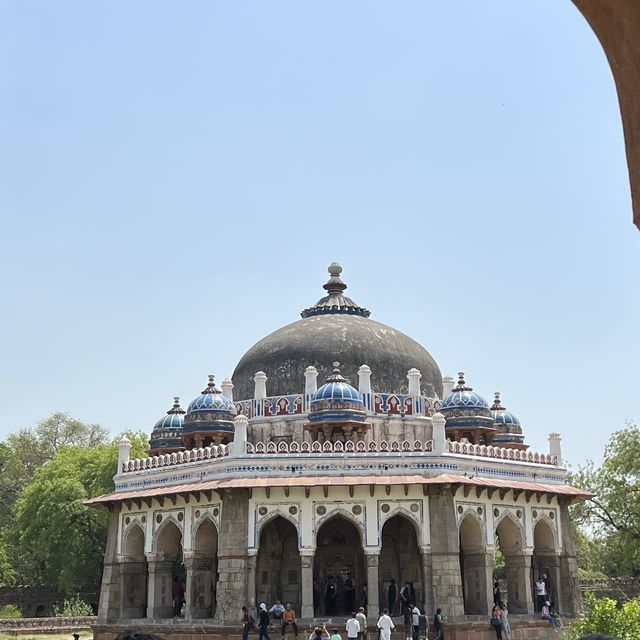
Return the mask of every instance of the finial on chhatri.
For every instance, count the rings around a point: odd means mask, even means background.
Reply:
[[[200,393],[205,394],[210,394],[215,393],[220,394],[221,392],[217,387],[216,389],[214,378],[216,377],[212,374],[208,374],[208,383],[207,387]]]
[[[187,412],[181,408],[180,403],[180,398],[181,397],[178,396],[174,397],[174,402],[172,408],[168,411],[167,412],[168,415],[177,414],[184,414]]]
[[[340,275],[343,269],[337,262],[334,262],[329,265],[328,271],[331,277],[323,287],[328,293],[342,293],[348,286],[341,280]]]
[[[346,378],[341,374],[340,368],[340,363],[336,361],[332,363],[333,370],[331,375],[327,378],[327,382],[347,382]]]
[[[503,407],[501,401],[501,396],[500,392],[495,392],[494,395],[494,402],[492,406],[491,405],[491,410],[494,411],[505,410],[505,409],[504,405]]]
[[[456,386],[453,390],[456,391],[466,390],[470,391],[473,389],[467,385],[465,381],[465,376],[464,372],[459,372],[458,375],[458,382]]]

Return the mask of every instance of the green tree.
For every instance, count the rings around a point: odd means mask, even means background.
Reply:
[[[574,507],[572,514],[575,521],[589,532],[589,539],[598,546],[596,553],[600,567],[592,566],[595,571],[599,569],[612,576],[640,574],[640,429],[634,424],[628,424],[626,428],[613,433],[606,448],[602,465],[598,469],[591,460],[576,472],[571,474],[570,482],[594,493],[594,497]]]
[[[60,446],[54,458],[37,470],[33,479],[23,490],[15,506],[15,519],[12,538],[14,542],[16,563],[32,584],[39,583],[54,585],[66,594],[99,588],[103,552],[106,541],[107,513],[85,507],[84,500],[113,491],[113,479],[117,466],[117,439],[109,445],[100,444],[89,449],[79,446]],[[146,435],[129,433],[133,444],[132,455],[143,456],[148,447]]]
[[[584,601],[589,612],[586,618],[574,622],[571,627],[563,638],[567,640],[575,640],[589,634],[598,633],[611,636],[619,640],[637,640],[640,636],[640,599],[635,599],[625,603],[622,607],[618,607],[616,601],[610,598],[598,598],[588,593]]]

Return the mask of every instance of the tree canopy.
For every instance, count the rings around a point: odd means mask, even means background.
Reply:
[[[603,464],[599,468],[591,461],[571,475],[571,482],[594,493],[593,498],[572,508],[574,520],[585,529],[590,549],[582,545],[582,557],[592,563],[591,569],[601,571],[610,576],[638,575],[640,571],[640,429],[634,424],[628,424],[625,429],[613,433],[606,448]]]

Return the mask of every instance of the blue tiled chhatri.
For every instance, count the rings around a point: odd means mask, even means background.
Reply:
[[[514,414],[506,410],[501,402],[500,393],[496,392],[494,395],[494,402],[491,408],[491,413],[494,419],[498,432],[493,438],[493,442],[496,446],[519,445],[518,448],[524,448],[524,438],[520,422]]]
[[[154,455],[158,455],[164,453],[169,453],[183,449],[182,434],[185,411],[180,407],[180,397],[174,397],[174,402],[172,408],[161,418],[157,421],[152,431],[150,438],[150,451]]]
[[[339,363],[334,363],[333,373],[327,378],[326,384],[322,385],[311,397],[309,417],[309,422],[344,421],[364,421],[366,417],[365,406],[361,395],[358,390],[351,386],[341,374],[339,368]]]

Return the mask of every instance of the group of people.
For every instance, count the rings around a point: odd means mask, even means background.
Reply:
[[[258,619],[253,618],[246,606],[242,607],[243,640],[248,640],[249,632],[253,629],[257,629],[259,636],[259,640],[270,640],[269,630],[273,623],[280,627],[281,636],[284,640],[287,629],[291,627],[297,640],[298,636],[298,626],[296,620],[296,613],[290,603],[285,606],[278,600],[269,610],[264,602],[258,606]],[[426,614],[419,609],[415,604],[408,602],[403,612],[405,622],[406,640],[427,640],[429,636],[429,624]],[[364,607],[360,607],[358,611],[351,614],[346,623],[345,628],[347,640],[367,640],[367,621]],[[378,631],[378,640],[391,640],[391,633],[395,626],[387,608],[380,613],[376,626]],[[321,626],[315,627],[311,632],[308,640],[343,640],[338,628],[328,629],[326,623]],[[433,622],[433,628],[436,634],[434,640],[443,640],[443,618],[441,609],[437,609]]]

